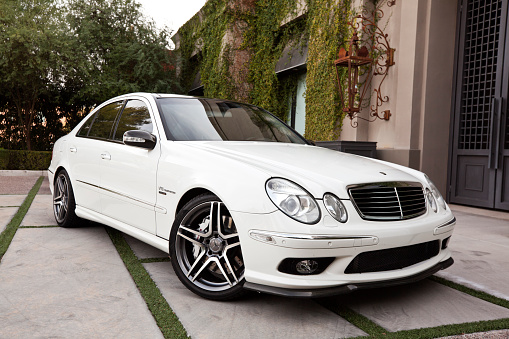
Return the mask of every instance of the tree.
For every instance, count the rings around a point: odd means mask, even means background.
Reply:
[[[74,37],[75,55],[80,60],[85,60],[86,65],[77,71],[72,78],[77,86],[67,87],[73,91],[70,101],[82,106],[91,106],[114,96],[130,92],[170,92],[176,89],[176,83],[172,57],[169,45],[171,31],[166,28],[159,31],[155,28],[155,24],[143,16],[140,11],[140,5],[132,0],[69,0],[67,19],[71,32]]]
[[[0,89],[2,95],[0,107],[11,107],[10,112],[15,111],[18,125],[22,131],[27,149],[32,150],[31,132],[41,95],[42,96],[62,84],[62,52],[64,48],[63,30],[60,11],[52,0],[2,0],[0,4]]]
[[[170,29],[156,30],[154,23],[140,14],[140,5],[132,0],[0,0],[0,113],[1,126],[0,132],[13,138],[11,145],[19,146],[20,130],[27,149],[50,147],[50,142],[64,133],[63,121],[67,122],[66,129],[74,127],[92,107],[111,97],[130,92],[171,92],[177,89],[171,52],[169,48]],[[32,142],[32,131],[38,133],[36,143]]]

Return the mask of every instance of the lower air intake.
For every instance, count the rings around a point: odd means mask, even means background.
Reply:
[[[366,252],[357,255],[348,266],[345,271],[346,274],[363,273],[387,271],[401,269],[429,259],[439,254],[440,244],[439,240],[429,242],[408,246],[381,250]]]

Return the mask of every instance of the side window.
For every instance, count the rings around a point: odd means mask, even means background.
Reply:
[[[121,116],[114,136],[114,140],[121,141],[123,140],[123,135],[126,131],[131,130],[143,130],[152,133],[153,129],[153,125],[148,108],[144,102],[140,100],[129,100],[126,105],[123,111]]]
[[[106,105],[98,111],[89,119],[91,122],[91,126],[88,126],[88,120],[78,133],[78,136],[86,136],[95,138],[108,139],[117,115],[124,102],[120,101]]]
[[[84,123],[80,129],[77,134],[77,136],[86,137],[87,137],[91,127],[92,123],[97,115],[97,112],[92,116]]]

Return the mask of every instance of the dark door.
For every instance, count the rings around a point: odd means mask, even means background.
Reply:
[[[507,33],[508,2],[504,0],[459,0],[458,47],[456,65],[456,78],[454,98],[452,151],[450,184],[451,188],[449,196],[451,202],[489,208],[509,209],[509,134],[507,108],[509,89],[509,45]]]

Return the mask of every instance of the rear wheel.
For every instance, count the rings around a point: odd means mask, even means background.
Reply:
[[[71,227],[77,227],[81,225],[82,221],[75,213],[75,201],[72,186],[68,175],[65,170],[58,171],[58,173],[54,183],[53,198],[53,209],[56,222],[59,226],[68,228]]]
[[[172,265],[177,276],[186,287],[196,294],[209,299],[218,300],[226,300],[236,298],[244,294],[244,263],[237,228],[226,206],[215,196],[211,194],[204,194],[195,198],[186,204],[178,214],[173,225],[170,237],[170,253]]]

